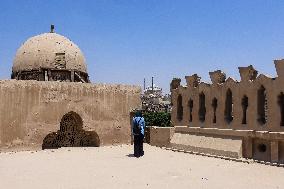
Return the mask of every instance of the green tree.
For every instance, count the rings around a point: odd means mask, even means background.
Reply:
[[[166,127],[170,127],[171,125],[171,114],[166,112],[145,112],[143,115],[144,119],[145,117],[146,126],[155,126]]]

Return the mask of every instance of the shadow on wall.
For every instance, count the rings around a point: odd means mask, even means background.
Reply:
[[[63,147],[96,147],[100,146],[100,141],[99,137],[96,132],[92,131],[85,131],[83,128],[83,122],[81,117],[75,112],[71,111],[63,116],[60,123],[60,128],[57,132],[53,132],[49,134],[44,138],[42,146],[42,149],[51,149]]]

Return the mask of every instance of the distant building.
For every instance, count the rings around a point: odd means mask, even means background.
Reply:
[[[167,94],[163,95],[162,90],[163,89],[154,84],[153,80],[153,76],[152,78],[152,85],[147,87],[145,87],[145,79],[144,82],[144,88],[143,93],[141,96],[142,105],[142,109],[145,111],[156,112],[171,112],[171,98],[169,94]]]

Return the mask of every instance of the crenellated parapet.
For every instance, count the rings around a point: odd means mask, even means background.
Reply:
[[[186,86],[180,87],[181,79],[174,79],[171,84],[172,100],[172,123],[176,126],[187,126],[191,128],[200,128],[200,132],[204,129],[212,129],[214,135],[225,135],[223,130],[239,137],[243,137],[244,141],[244,150],[243,152],[245,157],[251,157],[271,161],[278,161],[279,159],[284,162],[284,69],[284,59],[274,61],[278,77],[270,77],[263,74],[258,74],[258,71],[251,65],[244,67],[238,67],[240,78],[240,82],[230,77],[227,78],[225,73],[220,70],[209,72],[211,83],[201,82],[201,77],[196,74],[189,76],[185,76]],[[281,151],[283,158],[277,155]]]

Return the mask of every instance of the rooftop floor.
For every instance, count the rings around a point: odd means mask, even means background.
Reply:
[[[235,189],[243,188],[258,189],[267,188],[271,189],[276,188],[284,188],[284,168],[265,165],[255,163],[249,164],[240,162],[236,162],[220,159],[166,150],[150,146],[145,144],[145,156],[141,158],[136,158],[132,156],[133,146],[128,145],[116,146],[110,146],[95,148],[63,148],[56,150],[13,152],[0,153],[0,188],[39,188],[43,189],[70,188],[74,189],[97,188],[119,188],[123,189],[144,188],[192,188],[196,189],[203,188],[214,188],[219,189],[226,188]]]

